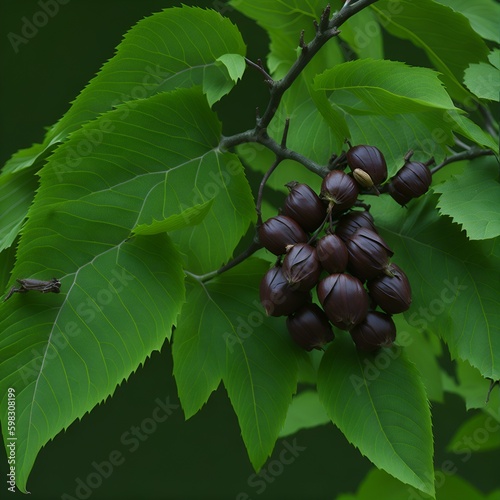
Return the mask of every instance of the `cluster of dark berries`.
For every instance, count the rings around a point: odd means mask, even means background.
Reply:
[[[287,328],[293,340],[305,350],[320,349],[334,338],[332,326],[349,331],[357,349],[370,351],[393,344],[397,331],[391,316],[409,309],[411,301],[411,289],[407,276],[391,259],[393,251],[378,233],[368,207],[358,200],[359,194],[373,189],[376,195],[387,178],[386,162],[381,152],[374,146],[359,145],[350,148],[345,157],[351,172],[347,173],[340,168],[331,171],[323,180],[319,197],[308,185],[295,182],[287,184],[289,191],[280,214],[265,221],[258,229],[261,244],[278,257],[276,264],[263,277],[260,287],[260,300],[269,316],[287,316]],[[383,189],[402,205],[426,192],[431,182],[430,170],[423,164],[409,161],[408,156],[405,164]],[[313,302],[312,291],[315,287],[321,307]]]

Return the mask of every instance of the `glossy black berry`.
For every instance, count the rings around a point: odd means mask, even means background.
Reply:
[[[318,298],[326,314],[335,327],[345,330],[349,330],[364,320],[368,311],[369,302],[368,295],[362,284],[356,277],[345,274],[333,274],[328,276],[319,283],[317,288]]]
[[[278,215],[267,220],[258,229],[259,240],[264,247],[276,255],[280,255],[286,253],[286,246],[308,241],[308,235],[294,219],[283,215]]]
[[[377,233],[374,223],[374,219],[368,211],[355,211],[353,210],[341,216],[335,230],[335,232],[341,239],[345,241],[347,237],[351,236],[358,229],[362,227],[369,229]]]
[[[292,315],[288,317],[286,322],[287,328],[292,339],[301,347],[307,351],[314,349],[321,349],[327,343],[334,339],[334,335],[330,324],[328,318],[322,309],[317,304],[311,303],[305,305]]]
[[[318,258],[323,268],[330,273],[341,273],[345,271],[348,261],[348,252],[346,246],[339,236],[332,234],[328,234],[318,240],[316,244],[316,250]]]
[[[350,176],[339,170],[331,170],[322,181],[321,192],[321,198],[329,202],[329,207],[331,207],[332,214],[339,214],[350,208],[356,201],[359,193],[359,189],[358,185]]]
[[[369,311],[362,322],[350,330],[351,336],[356,346],[359,350],[370,351],[374,351],[382,347],[390,347],[396,338],[396,327],[390,315],[379,312]]]
[[[387,186],[387,189],[392,198],[401,205],[406,205],[412,198],[416,198],[427,192],[432,182],[432,175],[427,166],[419,162],[407,162],[391,179]]]
[[[308,185],[293,181],[286,185],[290,191],[284,202],[283,210],[283,214],[292,218],[307,232],[312,232],[319,228],[326,216],[326,205]]]
[[[366,228],[359,228],[357,231],[346,239],[346,245],[349,255],[348,270],[362,281],[374,278],[384,273],[388,273],[389,260],[393,252],[384,240],[378,234],[371,230]]]
[[[387,179],[387,167],[385,159],[381,151],[377,147],[366,145],[359,145],[350,148],[347,153],[347,162],[353,172],[354,178],[363,186],[367,188],[381,184]]]
[[[306,292],[296,290],[290,286],[283,274],[281,267],[274,266],[263,277],[260,284],[260,299],[267,315],[274,316],[288,316],[296,311],[310,300],[310,294]]]
[[[303,243],[298,243],[289,248],[282,264],[282,270],[285,278],[291,286],[295,286],[299,290],[307,291],[313,288],[317,283],[319,279],[321,271],[321,265],[317,255],[316,249],[310,245]]]
[[[391,275],[383,275],[367,282],[367,286],[370,296],[379,307],[389,314],[395,314],[403,312],[409,309],[412,301],[412,297],[410,284],[406,274],[402,271],[400,267],[395,264],[391,263],[388,269]]]

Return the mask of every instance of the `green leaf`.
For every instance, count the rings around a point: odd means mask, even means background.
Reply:
[[[231,257],[235,247],[255,216],[253,199],[240,162],[235,155],[221,152],[218,148],[220,137],[220,124],[198,87],[160,94],[137,102],[133,110],[124,105],[85,125],[82,130],[74,133],[66,145],[59,148],[41,174],[46,186],[42,191],[47,203],[70,202],[71,210],[55,209],[51,224],[77,225],[76,215],[82,210],[93,223],[93,231],[103,231],[102,218],[114,225],[117,238],[128,237],[134,228],[177,216],[169,222],[176,225],[176,231],[171,236],[183,251],[187,268],[193,272],[204,273],[217,269]],[[95,145],[92,156],[77,158],[69,164],[67,158],[83,138],[104,129],[110,132],[101,134],[100,143]],[[210,212],[201,220],[202,210],[198,225],[192,226],[193,221],[185,216],[188,209],[193,213],[213,199]],[[109,172],[104,180],[101,174],[104,170]],[[105,215],[99,207],[107,207]]]
[[[463,73],[470,63],[475,63],[485,60],[488,52],[487,46],[480,36],[472,29],[467,18],[448,7],[439,4],[431,0],[401,0],[396,3],[391,0],[381,0],[370,6],[376,13],[381,24],[394,36],[411,41],[415,45],[423,49],[437,70],[443,74],[443,79],[451,95],[458,100],[465,101],[471,96],[462,85]]]
[[[187,419],[198,411],[222,380],[238,418],[243,438],[251,461],[255,469],[259,469],[270,455],[283,424],[296,387],[298,367],[296,350],[286,332],[282,318],[267,317],[259,301],[259,283],[269,266],[267,262],[255,259],[249,259],[237,267],[205,283],[196,282],[188,284],[188,295],[174,337],[173,348],[174,372],[182,405]]]
[[[441,194],[437,205],[441,214],[448,215],[465,230],[469,239],[476,240],[494,238],[500,235],[500,187],[497,162],[494,158],[481,161],[469,162],[463,174],[455,176],[443,183],[433,187],[434,192]]]
[[[441,370],[437,358],[441,352],[439,341],[435,336],[431,337],[420,331],[408,324],[402,315],[394,315],[393,319],[396,325],[397,331],[396,343],[404,348],[408,357],[416,366],[422,378],[423,383],[425,387],[428,399],[432,401],[443,402],[443,387],[441,375]],[[433,337],[435,340],[433,346]]]
[[[294,434],[300,430],[319,426],[331,422],[327,414],[324,407],[319,400],[317,391],[304,391],[294,397],[288,411],[285,423],[280,433],[280,437],[285,437]]]
[[[41,171],[41,183],[22,235],[12,276],[45,279],[56,277],[62,281],[62,294],[17,294],[4,303],[0,331],[0,389],[4,396],[9,385],[15,387],[18,392],[18,462],[19,488],[24,491],[27,475],[41,446],[112,393],[117,385],[169,337],[184,300],[184,276],[181,259],[196,268],[214,270],[229,258],[254,215],[253,200],[240,163],[234,155],[219,152],[220,125],[199,87],[164,93],[139,101],[133,109],[122,106],[85,125],[56,151]],[[191,227],[183,216],[184,226],[170,235],[130,236],[131,231],[139,225],[183,215],[187,210],[211,202],[211,210],[198,225]],[[90,157],[83,157],[69,170],[65,160],[84,137],[104,128],[111,132],[104,135]]]
[[[19,233],[22,226],[38,185],[38,179],[32,169],[0,174],[0,211],[2,214],[2,224],[0,227],[0,251],[10,247]]]
[[[433,332],[441,337],[447,344],[453,357],[467,360],[486,377],[500,379],[500,359],[499,302],[497,288],[500,278],[500,259],[498,255],[498,240],[470,241],[449,218],[440,216],[435,208],[436,198],[427,194],[425,198],[411,201],[406,209],[396,206],[393,200],[383,196],[370,201],[377,226],[395,253],[394,261],[403,268],[409,278],[413,292],[412,308],[404,314],[409,324],[420,330]]]
[[[379,468],[383,469],[401,481],[429,494],[434,493],[433,444],[430,411],[424,388],[418,373],[401,348],[383,349],[377,354],[364,354],[357,351],[348,335],[339,336],[324,355],[318,374],[318,394],[334,424],[342,431],[346,438]]]
[[[217,59],[215,65],[206,67],[202,80],[204,93],[207,95],[207,99],[210,106],[221,99],[224,95],[228,94],[236,82],[240,79],[244,72],[246,63],[244,57],[237,54],[225,54]]]
[[[469,455],[473,452],[477,452],[493,450],[500,448],[500,424],[489,415],[482,412],[468,419],[457,431],[451,440],[447,447],[447,451],[457,454],[463,454],[465,452]]]
[[[454,466],[450,469],[435,472],[442,474],[443,479],[440,481],[436,480],[436,496],[432,497],[402,483],[390,476],[382,470],[374,468],[369,472],[363,481],[355,495],[341,495],[335,500],[372,500],[375,498],[383,498],[384,500],[419,499],[456,500],[457,498],[471,500],[486,500],[485,496],[473,486],[458,475],[459,470],[459,466]],[[446,460],[443,464],[449,465]]]
[[[342,25],[339,37],[343,40],[348,43],[350,48],[355,52],[360,59],[366,58],[383,59],[383,44],[382,31],[374,12],[370,9],[363,9]],[[341,7],[344,2],[335,2]]]
[[[390,115],[423,111],[435,108],[440,109],[453,109],[454,105],[442,85],[437,74],[431,70],[424,68],[411,67],[399,62],[383,60],[364,59],[341,64],[327,70],[315,78],[314,85],[315,90],[330,91],[344,90],[351,93],[366,105],[370,114]]]
[[[439,3],[443,4],[464,15],[469,21],[473,29],[482,37],[500,44],[500,33],[498,29],[498,20],[500,17],[500,5],[494,0],[475,0],[472,2],[469,0],[435,0]]]
[[[485,146],[498,154],[499,150],[499,144],[493,137],[471,120],[463,115],[454,111],[449,111],[449,120],[453,121],[455,123],[454,128],[456,132],[469,139],[480,146]]]
[[[491,64],[484,63],[472,64],[465,70],[464,83],[477,97],[490,100],[500,101],[500,50],[495,48],[488,57]]]
[[[109,247],[91,252],[91,244],[79,241],[72,247],[64,243],[64,234],[40,235],[37,247],[28,252],[22,238],[19,255],[25,260],[14,269],[14,276],[47,277],[56,276],[62,280],[61,293],[42,295],[34,292],[24,295],[15,295],[2,305],[2,319],[0,323],[0,381],[3,430],[7,422],[7,390],[10,386],[16,390],[16,484],[20,491],[25,492],[27,479],[39,450],[57,434],[112,394],[118,384],[127,378],[155,350],[159,350],[170,333],[184,300],[184,278],[179,254],[165,235],[153,237],[138,237],[128,242],[107,243]],[[70,258],[85,251],[89,252],[87,263],[75,264]],[[30,258],[44,273],[26,274],[22,270],[33,268]],[[43,258],[48,248],[55,253],[59,261],[54,265],[54,257]]]
[[[55,143],[64,141],[69,134],[100,115],[122,103],[129,102],[129,109],[135,108],[135,102],[161,92],[203,84],[212,103],[230,90],[235,83],[231,76],[221,85],[221,78],[228,74],[227,70],[221,73],[220,66],[226,68],[224,61],[218,62],[219,57],[227,54],[244,56],[246,49],[240,33],[230,20],[211,10],[185,6],[166,9],[142,20],[129,31],[117,48],[115,56],[102,66],[100,71],[74,101],[66,114],[48,131],[42,147],[37,145],[31,155],[24,154],[22,167],[29,166],[40,151]],[[94,145],[92,136],[87,139],[88,144],[82,142],[81,147]],[[16,161],[15,168],[21,168],[21,164]]]
[[[228,75],[234,83],[237,83],[239,79],[241,79],[245,71],[246,67],[246,62],[244,56],[237,54],[224,54],[216,60],[224,64],[228,71]]]
[[[161,220],[155,220],[150,224],[141,224],[136,226],[132,231],[132,235],[149,235],[172,231],[186,227],[196,225],[201,223],[210,211],[212,207],[214,199],[213,198],[205,202],[186,209],[180,214],[172,215]]]
[[[500,414],[498,410],[500,407],[500,391],[496,385],[490,393],[491,384],[491,380],[485,379],[478,370],[470,365],[467,361],[456,360],[456,377],[458,381],[445,376],[443,380],[444,387],[446,391],[457,395],[464,399],[466,409],[468,411],[472,409],[480,409],[487,413],[500,423]],[[486,401],[489,393],[489,402]]]
[[[10,280],[10,274],[15,262],[16,245],[11,245],[11,246],[1,251],[0,252],[0,290],[6,289]]]
[[[44,145],[35,143],[31,147],[22,149],[16,152],[5,164],[2,169],[0,173],[0,180],[3,175],[17,172],[33,164],[33,159],[36,158],[45,151]]]

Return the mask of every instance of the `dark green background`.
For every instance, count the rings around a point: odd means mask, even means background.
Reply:
[[[158,398],[178,404],[169,345],[165,345],[162,353],[156,353],[124,383],[118,388],[114,396],[57,437],[41,451],[27,484],[33,500],[61,498],[64,493],[75,496],[76,478],[84,480],[93,470],[92,463],[106,461],[114,450],[121,452],[125,460],[88,498],[95,499],[237,499],[240,492],[245,492],[253,499],[332,499],[342,492],[354,492],[371,466],[332,425],[300,432],[288,440],[306,448],[261,494],[246,482],[253,473],[241,438],[237,421],[224,389],[220,388],[201,412],[185,423],[181,408],[176,410],[134,453],[120,441],[121,435],[151,416]],[[36,1],[13,2],[2,0],[0,18],[1,84],[0,143],[0,165],[17,150],[42,140],[44,128],[52,124],[67,110],[70,103],[105,61],[111,57],[124,32],[144,16],[181,2],[157,1],[93,1],[71,0],[16,54],[7,37],[9,32],[20,33],[23,16],[32,17],[40,8]],[[436,468],[448,457],[455,461],[460,474],[484,491],[492,490],[497,481],[488,464],[495,463],[495,454],[485,453],[475,456],[466,464],[442,451],[466,414],[463,404],[458,398],[448,397],[445,405],[433,404],[433,421],[436,438]],[[243,81],[218,109],[227,133],[241,131],[253,125],[256,106],[266,106],[267,89],[256,72],[248,71]],[[268,40],[258,27],[230,9],[226,13],[241,29],[251,58],[265,58]],[[388,46],[393,58],[408,59],[409,46],[399,41]],[[6,463],[2,454],[0,461],[1,478],[6,478]],[[186,2],[182,3],[211,7],[213,2]],[[8,497],[3,480],[0,489],[2,499]],[[273,459],[279,455],[283,445],[278,441]],[[420,57],[419,51],[413,51],[412,62]]]

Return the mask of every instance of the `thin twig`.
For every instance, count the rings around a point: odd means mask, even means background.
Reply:
[[[264,77],[264,80],[271,88],[274,82],[274,81],[270,75],[268,74],[263,65],[262,60],[258,59],[257,63],[255,63],[249,59],[245,58],[246,63],[261,73]]]
[[[261,207],[263,198],[263,194],[264,188],[269,178],[274,171],[277,167],[277,166],[286,158],[282,156],[281,151],[286,151],[286,146],[289,128],[290,120],[291,119],[287,118],[285,124],[282,136],[280,147],[280,151],[276,153],[276,159],[268,170],[263,177],[259,186],[258,194],[256,204],[256,210],[258,219],[257,222],[257,229],[262,223],[262,218]]]
[[[217,275],[221,274],[225,272],[239,264],[245,260],[253,254],[262,247],[262,244],[254,239],[247,249],[246,249],[240,254],[225,265],[218,269],[216,272]]]
[[[281,158],[295,161],[303,165],[309,170],[322,177],[327,176],[329,169],[317,163],[305,156],[295,151],[283,147],[263,131],[258,132],[254,129],[230,136],[222,138],[220,142],[221,149],[229,149],[237,145],[245,143],[257,143],[261,144]]]
[[[257,221],[257,228],[262,224],[262,217],[261,208],[264,188],[269,178],[274,171],[277,167],[283,160],[283,158],[276,158],[276,159],[268,170],[263,177],[259,186],[258,194],[256,203]]]
[[[442,162],[431,169],[431,174],[434,174],[442,168],[447,165],[454,162],[466,160],[470,160],[478,157],[485,156],[490,156],[494,155],[494,151],[487,149],[481,149],[477,147],[473,147],[468,150],[458,153],[448,157]]]

